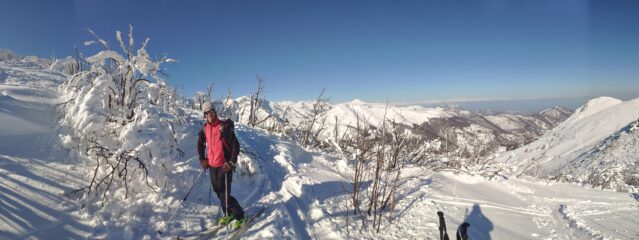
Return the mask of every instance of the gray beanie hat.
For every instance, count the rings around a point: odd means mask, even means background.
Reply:
[[[213,104],[209,101],[207,101],[203,103],[201,107],[201,109],[204,113],[205,112],[209,110],[212,111],[217,114],[215,108],[214,110]]]

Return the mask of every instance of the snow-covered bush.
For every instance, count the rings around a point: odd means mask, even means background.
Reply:
[[[30,55],[31,56],[26,56],[21,59],[22,62],[26,63],[39,64],[43,64],[43,62],[40,58],[36,56]]]
[[[75,59],[71,57],[66,57],[68,58],[60,59],[56,59],[48,66],[49,70],[57,71],[60,72],[64,73],[68,75],[73,75],[79,73],[79,71],[74,71],[74,70],[79,68],[76,67],[77,63],[76,59]]]
[[[119,31],[115,34],[123,53],[110,49],[108,43],[90,30],[90,33],[96,37],[96,41],[87,41],[85,45],[101,44],[104,49],[94,55],[83,60],[88,64],[87,68],[71,76],[61,87],[65,100],[62,105],[60,121],[66,128],[61,130],[61,135],[69,147],[77,150],[88,159],[87,163],[93,170],[88,176],[87,186],[81,189],[87,201],[98,197],[103,203],[112,198],[127,198],[132,194],[142,196],[151,191],[156,192],[171,184],[167,178],[174,160],[181,155],[176,138],[176,128],[181,127],[181,118],[183,114],[175,104],[175,91],[168,86],[161,73],[160,63],[174,61],[165,57],[158,60],[152,60],[146,50],[149,39],[145,40],[137,51],[134,51],[134,39],[130,26],[127,45],[123,40]]]
[[[19,60],[19,56],[12,51],[7,49],[0,49],[0,61],[17,60]]]

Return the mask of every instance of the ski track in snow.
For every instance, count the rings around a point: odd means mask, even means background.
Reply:
[[[307,196],[314,192],[309,190],[313,187],[307,183],[312,183],[313,181],[305,176],[309,170],[306,164],[312,162],[313,156],[294,144],[286,142],[274,142],[266,136],[260,136],[254,133],[239,131],[240,139],[244,146],[262,146],[258,160],[267,176],[264,180],[268,182],[266,189],[263,189],[265,195],[272,195],[263,203],[268,209],[266,213],[268,219],[272,219],[276,225],[284,223],[292,227],[287,230],[286,226],[277,226],[283,228],[285,235],[280,237],[295,239],[317,239],[316,231],[310,220],[309,212],[318,211],[312,203],[314,196]],[[277,219],[276,221],[277,216],[284,216],[284,219]],[[260,228],[259,224],[254,228]]]
[[[501,183],[480,181],[469,185],[458,183],[453,194],[445,190],[446,184],[454,185],[449,178],[435,175],[432,186],[437,189],[430,199],[435,202],[438,209],[447,212],[449,230],[453,230],[450,226],[458,226],[464,219],[472,224],[468,231],[474,239],[487,239],[488,235],[494,239],[630,239],[639,236],[636,228],[625,226],[606,225],[604,221],[612,216],[620,216],[636,224],[639,216],[639,206],[623,193],[594,191],[569,184],[557,184],[546,187],[544,183],[531,182],[520,180],[507,180]],[[493,191],[477,194],[470,188],[476,188],[486,191],[494,187]],[[484,220],[471,217],[476,209]],[[499,194],[499,191],[510,190],[508,194]],[[459,216],[469,216],[469,208],[473,209],[470,213],[470,217],[459,218]],[[463,191],[459,191],[460,187],[470,187]],[[473,225],[473,220],[480,222]],[[444,184],[437,184],[440,180]]]

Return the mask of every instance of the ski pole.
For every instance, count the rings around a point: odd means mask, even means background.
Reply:
[[[456,239],[459,240],[468,240],[467,228],[471,225],[470,224],[466,222],[465,222],[459,226],[456,233]]]
[[[226,172],[225,173],[225,206],[226,212],[225,210],[226,216],[227,218],[228,216],[228,176]],[[228,240],[228,227],[229,223],[228,225],[227,223],[226,240]]]
[[[438,211],[437,214],[439,218],[440,226],[439,228],[440,232],[440,240],[449,240],[449,238],[447,234],[446,226],[444,218],[444,213],[440,211]]]
[[[186,201],[200,177],[201,177],[206,169],[202,169],[202,170],[198,176],[193,183],[191,187],[184,198],[183,198],[178,207],[174,210],[169,219],[167,222],[167,223],[171,223],[170,222],[182,205],[184,201]],[[161,234],[163,233],[159,230],[157,231]]]

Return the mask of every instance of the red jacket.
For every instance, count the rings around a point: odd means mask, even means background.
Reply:
[[[199,159],[201,161],[207,161],[209,166],[214,167],[221,167],[226,162],[230,162],[232,166],[235,166],[239,152],[239,143],[234,132],[234,123],[230,120],[221,121],[217,118],[216,121],[212,123],[206,123],[199,133],[198,144],[197,142]]]
[[[224,164],[225,160],[223,149],[223,144],[224,146],[223,140],[221,135],[220,126],[221,126],[220,121],[216,119],[213,123],[207,123],[204,127],[206,139],[207,151],[207,155],[209,166],[214,167],[220,167]]]

